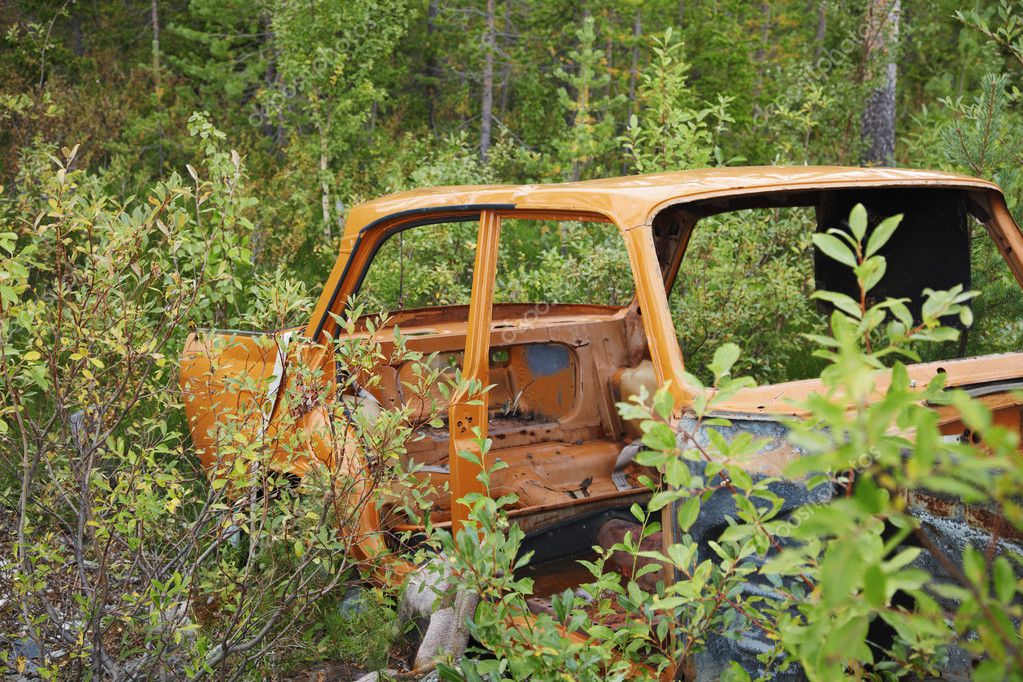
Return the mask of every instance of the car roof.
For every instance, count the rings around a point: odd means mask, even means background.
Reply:
[[[903,168],[816,166],[763,166],[759,167],[719,167],[562,183],[516,185],[442,186],[395,193],[353,207],[346,221],[344,237],[352,240],[362,231],[396,216],[441,211],[446,208],[468,210],[485,208],[542,210],[599,213],[625,229],[647,223],[665,205],[699,199],[779,191],[795,191],[863,187],[941,187],[991,190],[1001,193],[996,184],[980,179],[946,172]]]

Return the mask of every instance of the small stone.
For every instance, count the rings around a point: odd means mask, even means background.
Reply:
[[[355,681],[356,682],[378,682],[382,679],[392,679],[398,675],[397,671],[388,669],[388,670],[383,671],[383,678],[381,678],[381,673],[378,671],[371,672]]]
[[[19,661],[22,662],[24,674],[34,675],[38,668],[35,662],[43,657],[37,644],[28,637],[15,640],[12,644],[10,656],[7,662],[11,670],[17,670]]]
[[[354,586],[349,588],[341,602],[340,607],[341,612],[347,615],[355,615],[363,612],[368,608],[365,599],[365,589],[358,586]]]
[[[14,641],[12,649],[15,656],[22,656],[29,660],[39,659],[41,656],[41,652],[37,644],[29,638],[22,638]]]

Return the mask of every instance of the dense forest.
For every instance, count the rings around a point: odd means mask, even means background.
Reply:
[[[244,162],[236,193],[250,200],[231,272],[242,290],[269,276],[290,281],[307,296],[315,296],[333,262],[347,209],[360,201],[403,189],[446,184],[557,182],[700,166],[777,164],[894,165],[964,171],[999,181],[1015,206],[1019,193],[1017,83],[1021,68],[1020,27],[1013,3],[887,2],[477,2],[204,2],[134,4],[9,2],[0,10],[6,30],[0,50],[3,74],[0,182],[6,207],[23,210],[59,148],[77,147],[74,165],[110,196],[122,201],[196,162],[206,137],[192,135],[191,116],[199,111]],[[736,258],[696,246],[718,275],[677,305],[706,323],[679,330],[702,367],[713,344],[735,339],[769,354],[802,353],[754,336],[780,319],[802,319],[808,273],[778,263],[789,279],[773,277],[722,295],[713,285],[722,278],[759,269],[746,249]],[[204,323],[237,327],[247,310],[239,297]],[[763,304],[756,318],[729,318],[722,312],[750,299]],[[695,337],[695,327],[736,330],[735,335]],[[994,288],[982,304],[1006,310]],[[434,251],[432,267],[460,268]],[[1011,347],[987,334],[984,351]],[[785,379],[783,369],[762,367],[764,378]],[[796,226],[774,238],[799,241]],[[732,227],[729,241],[745,232]]]
[[[264,2],[47,3],[14,1],[0,9],[5,30],[0,49],[3,83],[2,176],[7,201],[23,195],[55,149],[80,145],[75,166],[95,172],[112,196],[127,197],[195,161],[200,145],[189,134],[188,117],[203,110],[245,161],[245,192],[260,199],[252,214],[251,263],[258,272],[282,268],[316,285],[336,250],[331,242],[353,203],[401,189],[434,184],[550,182],[719,164],[874,164],[962,169],[997,178],[1013,193],[1011,130],[1015,122],[1018,22],[1009,5],[902,1],[894,25],[872,16],[884,2],[526,2]],[[873,94],[891,89],[895,136],[876,147],[872,130],[889,125],[871,117]],[[963,122],[967,149],[957,149],[948,126]]]
[[[212,327],[269,331],[304,323],[336,258],[347,213],[360,202],[401,190],[441,185],[554,183],[713,166],[780,165],[904,166],[961,172],[999,183],[1017,220],[1023,213],[1023,3],[1010,0],[4,0],[0,5],[0,600],[0,670],[46,679],[283,679],[314,668],[322,679],[347,679],[409,659],[394,592],[368,586],[369,567],[351,552],[357,541],[327,531],[350,522],[330,517],[338,492],[323,481],[302,481],[305,496],[289,496],[255,464],[211,480],[202,472],[182,414],[176,363],[190,331]],[[836,514],[805,525],[799,557],[769,562],[778,601],[736,605],[742,558],[781,550],[769,513],[749,501],[774,494],[729,466],[726,485],[744,515],[716,566],[700,565],[671,595],[637,596],[632,587],[597,581],[645,624],[629,630],[602,627],[621,613],[561,597],[541,628],[519,632],[514,610],[529,590],[511,577],[521,539],[493,504],[479,503],[479,546],[440,532],[428,540],[457,560],[463,587],[496,597],[471,634],[498,657],[460,668],[450,659],[438,665],[444,679],[572,679],[626,679],[698,652],[706,633],[752,623],[777,644],[764,663],[771,675],[798,661],[812,679],[927,677],[947,662],[949,641],[992,659],[977,667],[978,679],[1022,674],[1018,564],[968,549],[960,586],[945,591],[967,605],[944,625],[904,549],[897,491],[922,485],[995,505],[1020,529],[1016,442],[964,397],[955,405],[988,431],[989,460],[975,448],[904,465],[901,454],[917,442],[895,441],[885,429],[911,430],[938,449],[942,436],[906,390],[858,421],[833,407],[860,376],[904,358],[932,359],[1018,350],[1023,342],[1023,305],[1017,284],[979,224],[972,244],[975,297],[935,294],[925,323],[880,345],[884,305],[852,332],[813,302],[812,236],[799,214],[715,219],[688,247],[685,282],[670,302],[692,379],[729,395],[749,384],[731,376],[750,373],[760,382],[823,376],[836,403],[808,406],[817,423],[845,434],[875,457],[858,475],[866,481]],[[619,239],[572,222],[520,238],[521,258],[498,277],[497,301],[584,301],[595,289],[616,305],[631,299],[630,269]],[[387,267],[353,314],[399,305],[452,304],[465,296],[473,233],[461,224],[437,239],[406,242],[422,268]],[[415,426],[401,410],[352,428],[378,461],[398,460],[416,426],[441,424],[437,405]],[[642,442],[665,458],[675,445],[651,436],[672,417],[661,392],[651,404],[620,407],[649,430]],[[834,482],[852,491],[851,454],[809,427],[792,437],[825,451]],[[443,369],[403,348],[399,337],[393,352],[416,367],[417,391],[443,380]],[[382,351],[371,345],[338,347],[351,367],[374,367]],[[416,484],[397,463],[372,481],[385,492]],[[240,427],[233,447],[251,464],[267,452]],[[696,551],[680,541],[670,559],[687,566]],[[886,647],[870,639],[881,619],[894,634]],[[687,478],[669,485],[702,494],[709,489]],[[829,593],[837,565],[855,574]],[[418,490],[407,495],[428,512],[432,497]],[[658,609],[676,612],[672,627],[650,615]],[[850,245],[865,241],[852,214]],[[240,506],[230,491],[252,492]]]

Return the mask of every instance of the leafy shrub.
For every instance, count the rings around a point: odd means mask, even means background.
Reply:
[[[723,152],[715,144],[716,138],[732,120],[727,110],[732,97],[719,95],[716,102],[700,108],[696,107],[695,96],[688,82],[690,65],[686,60],[683,44],[669,27],[663,35],[654,38],[651,64],[642,76],[637,90],[642,113],[632,115],[621,141],[636,171],[640,173],[703,167],[715,162],[724,163]]]
[[[269,377],[222,379],[220,371],[239,339],[195,331],[193,345],[204,353],[209,370],[189,381],[225,393],[211,438],[221,439],[220,464],[208,472],[200,466],[183,421],[176,363],[187,333],[199,324],[234,324],[246,320],[273,330],[309,307],[303,289],[282,275],[253,278],[248,248],[250,199],[241,193],[243,170],[239,154],[221,149],[222,134],[197,115],[192,130],[205,151],[203,166],[157,184],[143,200],[115,201],[104,195],[94,178],[72,166],[76,150],[64,150],[55,170],[38,180],[40,204],[29,197],[8,213],[0,241],[5,276],[0,282],[0,466],[14,529],[11,603],[23,638],[40,649],[38,661],[17,660],[17,669],[35,665],[40,676],[201,678],[213,674],[236,675],[277,665],[281,642],[301,643],[321,599],[337,599],[376,559],[354,549],[367,540],[357,521],[380,487],[416,487],[403,471],[399,455],[412,432],[407,410],[386,410],[373,422],[351,412],[343,394],[357,394],[354,376],[326,382],[319,367],[291,363],[273,438],[261,427],[267,407],[244,396],[266,395]],[[312,410],[321,415],[329,462],[308,464],[310,470],[297,487],[289,469],[308,452],[308,440],[298,425]],[[370,369],[384,357],[379,344],[347,339],[328,348],[352,368]],[[251,338],[261,352],[299,354],[325,351],[268,334]],[[422,359],[397,340],[394,360],[415,365]],[[419,369],[424,386],[439,379],[430,369]],[[351,458],[357,450],[367,459],[360,467]],[[340,321],[350,332],[353,318]]]

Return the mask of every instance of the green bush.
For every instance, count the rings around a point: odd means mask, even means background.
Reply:
[[[32,663],[43,678],[189,678],[264,673],[285,667],[280,655],[293,646],[318,651],[303,634],[321,622],[316,613],[362,579],[353,546],[364,539],[355,523],[377,486],[416,489],[399,460],[412,430],[407,410],[385,411],[373,424],[349,413],[341,394],[355,394],[354,377],[325,383],[321,371],[292,363],[278,424],[286,435],[309,410],[321,410],[335,468],[314,467],[296,489],[284,470],[265,466],[275,452],[299,458],[306,450],[305,436],[269,438],[252,426],[263,420],[262,404],[221,415],[218,454],[232,465],[203,471],[183,421],[177,362],[189,330],[206,346],[211,369],[195,383],[212,382],[232,338],[197,331],[197,325],[234,325],[244,321],[268,331],[290,323],[310,304],[302,288],[283,275],[253,276],[248,247],[252,201],[241,193],[243,170],[239,154],[221,149],[222,134],[197,115],[192,130],[206,154],[187,180],[173,174],[142,198],[119,203],[105,195],[94,177],[72,166],[76,150],[63,150],[55,169],[35,179],[40,191],[6,214],[0,237],[3,277],[0,282],[0,467],[5,514],[11,521],[14,563],[6,569],[11,600],[5,608],[19,632],[3,634],[35,643],[40,658],[14,661],[19,672]],[[332,349],[351,368],[372,368],[383,356],[379,344],[340,340]],[[266,395],[267,380],[241,377],[220,387],[228,393]],[[393,360],[417,366],[424,387],[439,378],[398,340]],[[298,343],[286,347],[270,332],[254,341],[267,351],[302,353]],[[353,472],[339,468],[350,448],[357,448],[369,463]],[[327,649],[350,651],[349,644],[335,640]],[[389,637],[386,627],[366,637]]]

